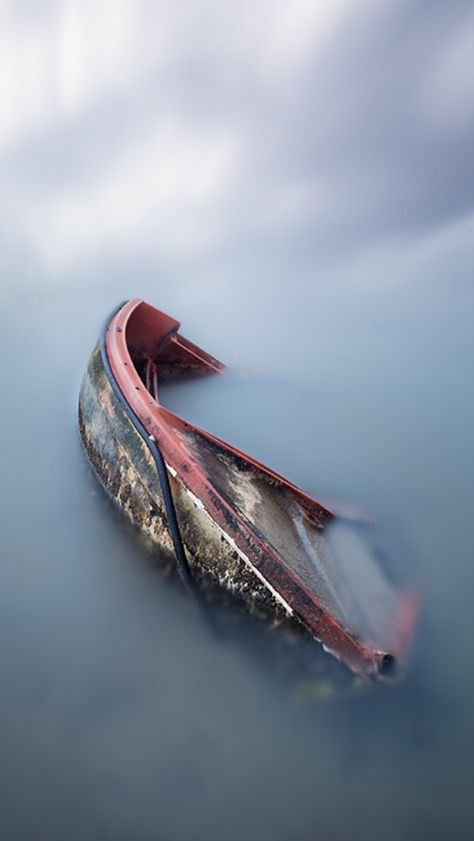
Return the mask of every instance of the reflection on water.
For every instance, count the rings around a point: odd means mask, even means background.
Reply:
[[[2,333],[4,409],[2,413],[2,559],[0,598],[2,685],[2,817],[6,838],[34,838],[40,824],[48,838],[206,838],[213,837],[312,838],[323,829],[333,837],[430,838],[455,815],[461,834],[469,809],[463,790],[469,758],[464,746],[471,735],[472,676],[469,669],[472,620],[468,583],[472,581],[470,513],[472,478],[467,460],[473,409],[456,345],[444,344],[444,368],[431,380],[409,364],[403,381],[393,372],[405,363],[398,337],[378,336],[380,353],[362,370],[359,358],[314,371],[307,363],[282,377],[286,350],[262,349],[261,336],[240,346],[229,329],[224,339],[219,333],[223,312],[211,317],[205,308],[188,313],[182,332],[223,357],[265,368],[267,376],[251,378],[241,388],[230,382],[197,384],[168,396],[184,415],[250,451],[320,495],[351,502],[394,524],[397,541],[403,533],[414,551],[401,551],[386,531],[384,547],[399,579],[416,581],[424,603],[423,618],[404,680],[390,688],[358,687],[337,672],[341,692],[328,694],[328,684],[300,681],[256,626],[220,616],[221,637],[212,633],[175,578],[164,575],[104,497],[88,469],[80,445],[76,421],[76,399],[81,372],[105,314],[126,291],[124,287],[86,296],[82,292],[27,294],[17,320],[19,296],[12,294]],[[320,350],[317,339],[302,341],[299,325],[288,338],[306,355]],[[160,306],[160,289],[150,283],[148,298]],[[437,353],[435,344],[418,349],[426,358]],[[179,316],[177,304],[168,293],[167,308]],[[457,433],[448,446],[454,407]],[[366,348],[376,338],[366,323]],[[332,327],[343,330],[340,317]],[[285,652],[291,664],[291,643]]]

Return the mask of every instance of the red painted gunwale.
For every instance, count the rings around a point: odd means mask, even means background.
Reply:
[[[330,511],[285,478],[253,458],[203,430],[194,426],[161,405],[146,389],[131,358],[128,345],[140,328],[140,312],[145,314],[143,330],[150,336],[154,329],[157,336],[183,346],[195,356],[199,366],[215,374],[226,368],[223,364],[179,335],[180,323],[164,313],[151,307],[140,299],[133,299],[125,304],[110,321],[106,331],[106,348],[112,371],[123,394],[133,411],[140,419],[150,436],[154,436],[168,466],[187,489],[202,502],[206,511],[224,533],[234,541],[237,549],[291,608],[318,640],[352,669],[364,677],[377,672],[387,653],[379,650],[369,641],[362,643],[350,635],[324,608],[293,573],[251,529],[248,524],[219,494],[185,443],[180,433],[192,429],[238,456],[286,487],[297,496],[304,506],[321,510],[331,515]],[[416,611],[413,593],[400,594],[400,617],[396,650],[388,652],[398,660],[404,656],[412,633]],[[231,519],[236,526],[228,526]],[[133,317],[133,328],[128,330]]]

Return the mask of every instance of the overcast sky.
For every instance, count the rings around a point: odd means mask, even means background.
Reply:
[[[452,237],[473,242],[474,170],[474,5],[470,2],[351,0],[237,0],[215,1],[78,0],[0,0],[0,174],[2,185],[0,236],[3,254],[23,252],[48,277],[66,277],[71,268],[113,255],[149,254],[151,259],[198,260],[259,244],[274,251],[288,243],[314,256],[365,253],[386,243],[405,241],[404,249]]]

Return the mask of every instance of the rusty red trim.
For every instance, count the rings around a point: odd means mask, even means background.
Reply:
[[[106,347],[111,367],[117,382],[131,408],[140,419],[150,436],[154,436],[168,466],[173,469],[184,486],[202,502],[208,514],[225,534],[233,540],[237,549],[284,600],[315,637],[356,672],[366,676],[378,670],[386,655],[367,642],[363,644],[354,638],[339,624],[258,536],[218,492],[180,436],[180,431],[193,429],[232,452],[297,494],[301,502],[313,510],[318,509],[330,518],[331,512],[292,483],[257,460],[184,420],[164,407],[147,391],[134,365],[127,344],[130,321],[142,309],[146,316],[147,329],[159,330],[162,318],[162,337],[157,336],[157,348],[170,336],[172,341],[192,352],[197,364],[210,372],[217,373],[225,368],[222,363],[185,339],[178,332],[180,324],[165,314],[153,309],[139,298],[126,303],[112,319],[106,332]],[[411,594],[407,594],[402,605],[403,614],[400,624],[399,644],[393,653],[397,658],[403,655],[408,644],[416,614],[416,607]],[[151,313],[155,313],[155,325],[150,325]]]

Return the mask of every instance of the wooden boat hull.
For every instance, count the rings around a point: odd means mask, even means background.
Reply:
[[[412,594],[392,594],[379,572],[372,568],[379,616],[374,624],[366,620],[356,603],[357,622],[350,614],[350,594],[342,574],[342,584],[330,580],[331,570],[325,543],[327,530],[335,520],[334,514],[291,483],[247,455],[179,418],[160,405],[156,377],[216,375],[225,366],[179,334],[179,322],[136,299],[125,304],[112,316],[92,354],[83,379],[79,401],[79,425],[86,452],[99,479],[123,512],[161,549],[177,556],[178,563],[194,581],[227,590],[256,612],[303,628],[357,673],[367,677],[382,676],[404,653],[413,630],[416,607]],[[376,632],[385,611],[390,618],[390,634]]]
[[[167,520],[162,491],[153,458],[147,445],[134,426],[115,395],[102,363],[99,345],[95,346],[83,378],[79,402],[79,423],[82,440],[90,462],[101,483],[125,515],[151,539],[161,550],[173,555],[174,547]],[[189,564],[196,579],[208,586],[223,587],[246,603],[249,608],[269,617],[283,619],[288,617],[288,613],[277,593],[273,594],[269,588],[241,557],[226,536],[179,479],[170,472],[169,479],[179,521],[179,525]]]

